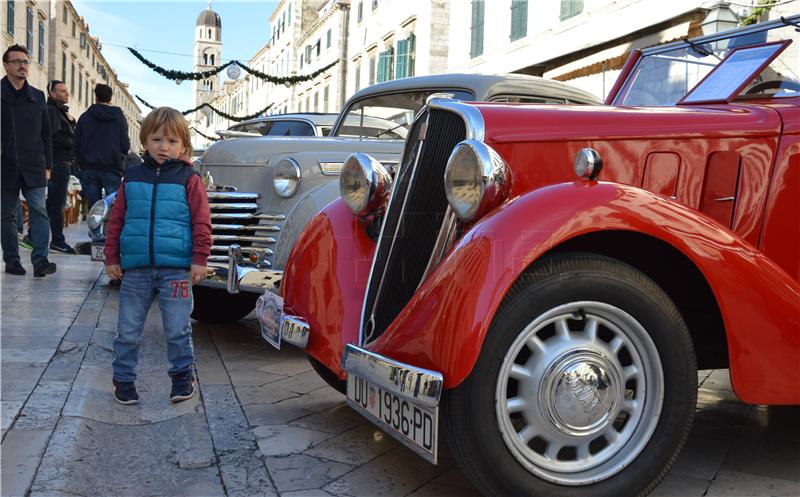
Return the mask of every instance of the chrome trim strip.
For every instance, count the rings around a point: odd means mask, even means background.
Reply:
[[[448,206],[444,216],[444,219],[442,224],[429,260],[427,266],[419,283],[417,289],[422,284],[439,264],[447,252],[451,247],[454,240],[458,219],[450,206]]]
[[[321,171],[323,175],[328,175],[332,176],[339,175],[344,165],[344,162],[336,161],[319,161],[318,163]]]
[[[233,192],[223,192],[207,191],[207,196],[209,200],[227,199],[236,200],[256,200],[261,196],[257,193]]]
[[[250,225],[228,224],[212,224],[212,230],[248,231],[249,230],[255,231],[278,232],[282,229],[278,226],[272,225]]]
[[[310,328],[306,321],[299,317],[288,315],[284,315],[281,322],[281,334],[282,340],[298,347],[305,349],[307,346]]]
[[[262,247],[247,246],[241,248],[242,253],[262,253],[268,256],[274,255],[274,251],[270,248]],[[225,245],[215,245],[211,247],[211,252],[223,252],[227,253],[229,246]]]
[[[276,239],[270,236],[264,237],[252,236],[224,235],[212,234],[212,240],[217,241],[233,241],[231,242],[241,241],[258,242],[268,244],[272,244],[276,243]]]
[[[366,306],[376,263],[381,244],[383,240],[386,223],[384,218],[375,249],[369,277],[363,299],[361,319],[359,325],[359,345],[365,345],[364,326],[367,311]],[[421,149],[425,141],[421,138],[418,140],[417,151],[414,155],[414,162],[411,166],[411,176],[409,180],[409,188],[413,185],[419,162]],[[408,198],[408,188],[400,210],[400,217],[397,222],[387,258],[391,258],[397,234],[402,224],[402,217]],[[396,196],[398,189],[397,185],[402,181],[402,178],[396,176],[394,183],[386,210],[388,212],[391,208]],[[382,273],[375,298],[375,303],[379,299],[383,286],[384,278]],[[420,124],[420,135],[424,137],[430,113],[425,122]],[[369,322],[373,322],[374,312],[370,311],[370,318]],[[411,129],[413,129],[415,123],[412,123]]]
[[[347,373],[363,378],[380,387],[412,402],[431,407],[438,407],[443,387],[443,377],[441,373],[405,364],[358,347],[352,344],[347,344],[342,359],[343,368]]]
[[[210,209],[231,210],[237,210],[250,209],[254,210],[258,208],[258,204],[254,203],[209,203]]]
[[[286,219],[286,215],[282,214],[271,214],[266,213],[262,214],[256,214],[255,216],[257,219],[269,221],[283,221]]]
[[[227,219],[232,220],[247,220],[256,218],[256,215],[251,213],[211,213],[211,220],[225,220]]]
[[[451,99],[439,98],[434,98],[429,103],[428,107],[452,112],[458,115],[464,120],[466,128],[466,135],[465,139],[472,139],[480,141],[484,141],[485,135],[485,123],[482,114],[475,106]]]

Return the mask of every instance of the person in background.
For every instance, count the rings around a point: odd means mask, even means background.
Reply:
[[[74,141],[74,154],[81,172],[81,181],[82,193],[86,194],[89,209],[102,197],[102,189],[107,196],[119,188],[124,168],[124,159],[130,148],[127,122],[121,109],[110,104],[113,94],[111,87],[104,84],[97,84],[94,90],[96,102],[80,116],[76,127]]]
[[[143,163],[129,167],[115,199],[107,228],[107,237],[104,251],[107,274],[113,279],[122,279],[119,297],[118,329],[113,347],[114,351],[112,383],[115,401],[127,405],[138,403],[139,397],[135,387],[138,351],[146,318],[154,298],[158,299],[168,344],[167,353],[171,367],[168,372],[172,379],[171,402],[178,402],[191,398],[195,393],[194,360],[191,331],[192,286],[205,278],[212,243],[209,205],[202,179],[189,160],[191,145],[188,126],[184,117],[176,109],[161,107],[150,112],[142,124],[140,138],[146,149]]]
[[[6,274],[23,275],[27,273],[20,260],[17,224],[17,210],[20,190],[27,201],[30,220],[30,231],[33,247],[31,258],[35,277],[42,277],[56,272],[57,267],[47,259],[50,230],[45,203],[46,187],[52,163],[51,136],[45,97],[43,92],[29,85],[27,81],[30,59],[26,48],[16,44],[9,47],[2,56],[6,76],[0,82],[2,105],[0,112],[0,127],[2,146],[0,157],[0,237]]]
[[[67,189],[73,169],[74,158],[73,143],[76,123],[74,118],[69,114],[69,91],[64,83],[54,79],[50,84],[50,96],[47,102],[51,129],[54,165],[48,185],[47,208],[52,236],[50,246],[51,250],[69,254],[76,254],[75,250],[67,244],[63,232],[63,212],[67,196]]]

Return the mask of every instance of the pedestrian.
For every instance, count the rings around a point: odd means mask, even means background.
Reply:
[[[2,136],[0,204],[0,236],[6,273],[23,275],[27,272],[20,262],[17,220],[17,209],[20,190],[27,201],[32,245],[31,259],[35,277],[42,277],[56,272],[57,267],[47,259],[50,231],[45,203],[46,187],[52,163],[51,136],[45,97],[43,92],[31,86],[27,81],[30,60],[26,47],[16,44],[9,47],[3,54],[2,59],[6,75],[0,82],[0,90],[2,102],[0,127]]]
[[[92,105],[78,119],[74,139],[74,154],[81,172],[82,196],[85,192],[89,209],[102,197],[102,189],[108,195],[118,189],[124,170],[124,158],[128,153],[130,146],[127,122],[121,109],[110,104],[113,94],[111,87],[104,84],[97,84],[94,89],[96,103]]]
[[[113,279],[122,279],[119,297],[118,329],[114,344],[113,375],[112,381],[115,400],[123,404],[136,404],[138,400],[135,384],[139,345],[146,317],[153,300],[157,295],[167,342],[167,355],[172,367],[167,371],[172,380],[171,401],[177,402],[191,398],[195,392],[194,361],[191,333],[192,285],[204,279],[207,273],[207,261],[212,243],[209,205],[201,177],[192,166],[188,157],[191,151],[188,125],[180,112],[167,106],[152,110],[141,125],[140,138],[146,149],[142,164],[129,167],[115,200],[107,227],[107,238],[104,250],[107,274]]]
[[[48,112],[51,128],[54,164],[51,177],[48,183],[47,210],[50,221],[51,235],[50,249],[67,254],[76,254],[75,250],[66,243],[63,231],[64,220],[63,213],[67,197],[67,191],[74,161],[73,142],[76,123],[74,118],[69,113],[69,92],[65,83],[54,79],[50,84],[48,103]]]

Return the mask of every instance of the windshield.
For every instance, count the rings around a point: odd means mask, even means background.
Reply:
[[[461,90],[427,90],[423,91],[414,91],[377,95],[354,102],[347,110],[344,120],[339,126],[335,136],[383,139],[405,139],[406,135],[415,115],[425,104],[428,97],[435,93],[443,93],[450,94],[454,99],[470,101],[474,98],[471,93]]]
[[[800,95],[800,80],[798,55],[800,51],[800,34],[792,26],[782,26],[774,29],[742,35],[700,45],[692,44],[670,51],[643,56],[634,69],[615,100],[615,105],[638,106],[671,106],[676,104],[722,61],[732,49],[782,40],[792,40],[791,44],[761,72],[749,82],[738,95],[781,97]]]

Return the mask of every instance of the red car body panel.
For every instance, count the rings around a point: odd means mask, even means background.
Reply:
[[[664,241],[688,257],[705,277],[716,298],[725,325],[733,387],[743,401],[769,404],[800,403],[800,213],[800,135],[795,117],[800,99],[794,98],[775,104],[752,103],[720,106],[633,109],[604,107],[479,105],[488,133],[485,140],[510,164],[512,184],[509,200],[466,232],[370,350],[408,364],[441,372],[448,390],[460,384],[472,370],[493,317],[506,292],[523,271],[549,250],[574,237],[597,231],[633,231]],[[356,219],[341,201],[334,202],[316,217],[296,245],[285,270],[283,291],[286,312],[306,318],[311,330],[307,351],[344,379],[340,361],[345,343],[358,343],[362,306],[376,244],[367,237],[364,223]],[[600,182],[572,182],[571,158],[583,147],[593,147],[605,160]],[[708,200],[728,188],[736,199],[726,208]]]

